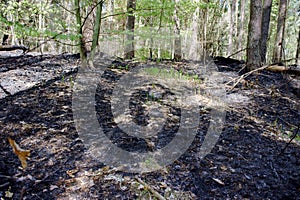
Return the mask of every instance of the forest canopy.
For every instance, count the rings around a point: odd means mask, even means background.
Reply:
[[[24,45],[31,51],[60,53],[67,52],[84,54],[99,45],[101,50],[101,42],[110,41],[116,41],[113,51],[109,52],[123,57],[123,50],[134,39],[135,57],[140,58],[167,58],[174,59],[176,55],[180,58],[186,58],[186,49],[191,43],[198,42],[198,53],[213,56],[230,56],[234,58],[246,60],[251,53],[247,56],[246,49],[249,49],[249,41],[252,29],[248,29],[251,21],[251,3],[257,3],[260,7],[259,15],[255,10],[255,16],[260,16],[262,23],[260,27],[261,32],[268,31],[264,37],[266,53],[262,53],[262,62],[271,63],[275,61],[290,60],[295,63],[299,53],[299,35],[300,18],[299,1],[295,0],[286,1],[274,0],[255,0],[251,1],[245,0],[192,0],[110,0],[99,1],[77,0],[68,1],[54,0],[50,1],[32,0],[2,0],[0,4],[0,36],[2,40],[2,45]],[[274,57],[277,51],[281,52],[279,60]],[[98,23],[99,27],[98,32],[95,32],[95,27]],[[279,27],[281,22],[281,37],[279,37]],[[196,38],[192,35],[196,30]],[[80,45],[82,50],[77,50]],[[288,2],[284,6],[282,2]],[[263,22],[267,18],[267,23]]]

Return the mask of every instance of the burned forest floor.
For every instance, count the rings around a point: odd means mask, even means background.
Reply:
[[[224,97],[226,114],[222,131],[211,151],[203,158],[198,157],[212,118],[211,109],[204,105],[199,105],[199,123],[196,128],[196,135],[186,151],[177,159],[168,165],[156,171],[145,173],[124,172],[119,168],[110,167],[93,155],[77,131],[72,109],[73,91],[79,67],[79,55],[63,54],[61,55],[40,55],[0,56],[0,199],[164,199],[300,199],[300,139],[298,135],[290,142],[291,138],[299,131],[300,117],[300,77],[261,70],[240,80],[241,70],[244,66],[242,62],[223,59],[215,59],[215,66],[222,80],[222,87],[226,93]],[[204,73],[190,62],[157,61],[133,62],[116,59],[104,70],[96,89],[95,98],[95,109],[100,127],[110,140],[122,149],[141,153],[160,149],[172,141],[179,129],[180,109],[172,104],[172,91],[158,85],[145,85],[132,92],[129,105],[130,111],[127,115],[132,117],[134,122],[146,126],[150,124],[149,109],[154,104],[166,118],[157,138],[148,140],[127,135],[120,128],[112,113],[111,102],[113,91],[121,77],[142,64],[162,65],[166,68],[172,68],[180,74],[191,74]],[[20,148],[31,151],[27,162],[27,167],[23,169],[20,161],[8,141],[8,137],[16,141]]]

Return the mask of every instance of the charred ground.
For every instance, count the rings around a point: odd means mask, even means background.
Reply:
[[[300,104],[299,89],[295,85],[299,79],[288,75],[264,71],[249,76],[238,84],[236,88],[231,88],[232,83],[227,85],[229,99],[225,126],[218,142],[211,153],[202,160],[197,156],[206,133],[210,118],[209,110],[203,108],[199,114],[200,122],[197,135],[187,152],[172,164],[159,171],[140,175],[126,173],[107,167],[100,161],[93,158],[85,147],[75,128],[72,112],[72,92],[73,82],[76,78],[76,67],[78,63],[78,55],[57,55],[0,57],[0,75],[11,73],[21,69],[28,70],[32,68],[53,71],[53,75],[20,92],[12,93],[8,91],[0,101],[0,198],[11,195],[15,199],[134,199],[139,198],[144,199],[157,198],[152,189],[168,199],[298,199],[300,195],[300,155],[299,136],[282,152],[292,134],[295,133],[300,122]],[[122,133],[113,119],[110,107],[110,96],[115,83],[123,74],[127,73],[138,64],[119,61],[106,70],[98,87],[96,96],[97,100],[96,108],[98,120],[108,136],[120,147],[137,151],[152,150],[153,146],[164,145],[170,141],[176,132],[180,111],[175,107],[170,107],[167,123],[158,140],[148,141],[128,137]],[[142,106],[147,95],[142,91],[134,93],[130,111],[137,123],[147,123],[146,107]],[[13,152],[6,138],[11,136],[23,148],[32,151],[26,170],[20,169],[20,162]],[[227,76],[228,81],[237,77],[243,62],[217,63],[219,70]],[[167,65],[188,70],[189,62],[180,62],[162,61]],[[70,70],[64,70],[66,65],[71,66]],[[29,73],[25,76],[33,76]]]

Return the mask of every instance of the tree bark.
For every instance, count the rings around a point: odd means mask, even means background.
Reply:
[[[286,66],[273,65],[268,67],[267,66],[266,70],[274,72],[284,73],[300,76],[300,70],[297,68]]]
[[[79,49],[81,61],[85,61],[87,57],[87,51],[85,45],[85,43],[83,37],[82,23],[80,10],[80,0],[76,0],[74,1],[76,16],[77,30],[77,34],[78,32],[80,38],[79,39]]]
[[[230,0],[228,1],[229,5],[229,12],[230,10],[229,14],[230,20],[229,27],[229,31],[228,48],[228,55],[231,55],[232,54],[233,46],[233,39],[235,35],[235,22],[234,18],[235,20],[236,4],[236,0]]]
[[[8,41],[9,35],[8,34],[4,34],[2,40],[2,45],[8,45]]]
[[[300,65],[300,60],[299,62],[300,54],[300,29],[299,27],[298,37],[298,41],[297,44],[298,42],[297,46],[296,59],[296,64],[299,65]]]
[[[136,8],[136,0],[128,0],[127,3],[127,11],[128,13],[126,27],[127,35],[126,33],[125,55],[125,59],[130,59],[134,58],[135,54],[134,45],[134,35],[135,19],[134,12]]]
[[[19,50],[23,50],[24,53],[27,49],[28,51],[28,47],[20,45],[0,45],[0,51],[8,51]]]
[[[247,70],[252,70],[261,66],[261,56],[260,52],[261,42],[261,34],[262,14],[262,0],[251,0],[250,5],[250,18],[248,28],[247,52]]]
[[[180,20],[178,16],[178,7],[179,0],[175,0],[174,18],[175,25],[174,28],[175,37],[174,50],[174,60],[179,61],[177,60],[181,60],[182,56],[181,55],[181,44],[180,27]]]
[[[98,4],[97,6],[95,22],[93,33],[93,38],[92,42],[91,53],[90,58],[93,60],[95,54],[96,48],[98,45],[99,41],[99,37],[101,24],[102,8],[103,4],[103,0],[101,0]]]
[[[189,43],[190,47],[188,51],[187,59],[193,60],[197,60],[199,55],[200,42],[199,41],[199,21],[199,13],[200,7],[196,8],[193,14],[191,25],[189,32],[191,32],[191,36],[189,40],[190,40],[191,43],[190,44]]]
[[[240,16],[239,25],[238,44],[238,49],[243,49],[244,47],[243,40],[244,42],[243,36],[244,38],[244,29],[245,13],[245,8],[246,0],[240,0]],[[243,59],[243,57],[241,53],[240,59]]]
[[[266,59],[267,48],[267,44],[269,32],[270,17],[272,6],[272,0],[264,0],[263,10],[262,17],[262,29],[261,48],[261,55],[262,63],[265,63]]]
[[[114,0],[108,0],[107,3],[107,11],[109,15],[112,15],[114,12],[115,7],[115,3]],[[111,16],[107,19],[109,19],[109,21],[114,21],[113,18],[113,16]]]
[[[277,63],[281,62],[283,53],[284,34],[285,30],[285,25],[287,6],[287,1],[289,0],[280,0],[277,23],[277,30],[275,42],[273,53],[273,63]]]

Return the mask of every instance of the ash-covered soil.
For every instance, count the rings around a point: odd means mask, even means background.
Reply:
[[[211,108],[200,104],[199,123],[196,136],[186,152],[171,164],[157,171],[143,174],[122,172],[120,169],[106,166],[101,160],[95,158],[84,144],[75,127],[72,110],[72,96],[79,56],[73,55],[45,56],[0,57],[0,77],[8,77],[10,72],[15,77],[15,70],[24,71],[21,75],[29,77],[37,71],[43,75],[24,79],[36,83],[27,87],[20,87],[11,92],[13,86],[0,80],[3,92],[0,103],[0,198],[7,199],[155,199],[163,198],[168,199],[300,199],[300,153],[299,136],[286,146],[299,127],[300,121],[300,105],[299,88],[295,88],[291,83],[299,81],[298,77],[264,71],[249,76],[234,88],[231,87],[238,79],[242,63],[217,63],[227,92],[226,103],[226,118],[223,130],[216,144],[210,153],[201,159],[199,153],[211,120]],[[119,60],[105,70],[97,87],[95,97],[97,116],[100,126],[108,138],[116,145],[125,150],[136,152],[156,151],[171,142],[179,128],[181,111],[177,106],[172,104],[173,92],[157,84],[153,94],[153,85],[142,86],[133,92],[130,101],[128,114],[135,123],[146,126],[152,123],[149,111],[153,105],[159,108],[166,118],[164,125],[156,137],[146,139],[130,136],[120,129],[112,113],[111,104],[112,91],[120,78],[142,63],[123,62]],[[22,170],[20,162],[8,142],[8,136],[16,140],[20,147],[31,152],[27,168]],[[181,69],[183,74],[193,72],[189,62],[180,62],[164,61],[156,64]],[[31,74],[27,72],[35,68]]]

